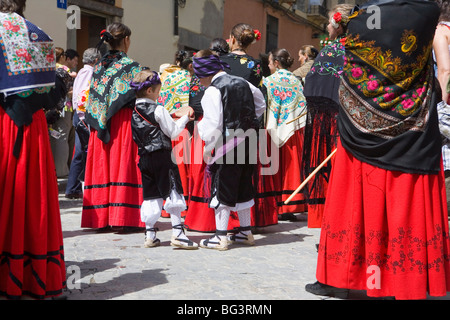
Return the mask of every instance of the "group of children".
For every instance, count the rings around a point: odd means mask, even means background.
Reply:
[[[230,243],[237,242],[253,245],[254,239],[251,233],[251,208],[254,204],[254,188],[252,179],[255,166],[249,162],[249,145],[245,149],[245,162],[226,158],[228,148],[220,161],[214,157],[216,161],[208,166],[211,197],[209,206],[215,209],[216,232],[211,238],[201,240],[199,245],[188,238],[185,234],[181,214],[186,208],[180,176],[177,165],[172,158],[172,141],[180,134],[189,121],[194,120],[194,111],[190,106],[180,109],[171,115],[165,108],[157,104],[161,83],[158,73],[147,69],[138,73],[131,83],[136,93],[136,105],[133,112],[132,123],[133,138],[138,146],[139,159],[143,188],[143,203],[141,207],[141,220],[146,226],[145,248],[159,246],[160,240],[155,236],[158,230],[155,225],[164,209],[170,216],[172,227],[171,246],[189,250],[200,247],[226,251]],[[235,149],[238,143],[236,137],[230,137],[228,133],[240,129],[244,131],[258,127],[257,118],[263,114],[266,106],[261,91],[242,78],[227,74],[219,57],[209,50],[201,50],[193,58],[194,70],[202,85],[207,88],[202,99],[203,118],[198,124],[198,132],[205,144],[205,150],[214,150],[233,139],[232,144]],[[241,228],[239,234],[227,235],[227,227],[231,211],[237,211]],[[211,140],[211,132],[218,132],[222,132],[222,139]]]

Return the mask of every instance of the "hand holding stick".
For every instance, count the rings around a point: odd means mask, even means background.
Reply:
[[[315,169],[308,177],[294,192],[284,203],[284,204],[288,204],[296,194],[298,194],[304,187],[320,170],[336,153],[337,152],[337,148]]]

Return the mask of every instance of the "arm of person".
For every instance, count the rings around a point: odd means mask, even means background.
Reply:
[[[442,100],[447,102],[449,95],[447,92],[447,84],[450,77],[450,61],[449,42],[450,30],[447,26],[439,25],[436,30],[436,32],[433,44],[433,48],[435,53],[437,66],[438,70],[438,78],[442,91]]]
[[[162,106],[158,105],[155,111],[155,118],[164,134],[171,138],[173,140],[177,138],[183,130],[190,119],[188,113],[182,116],[175,122],[168,111]]]
[[[223,108],[222,103],[221,92],[216,88],[211,86],[206,89],[203,97],[201,102],[203,111],[203,116],[202,120],[198,124],[198,132],[200,137],[205,143],[205,152],[209,152],[213,150],[219,136],[222,132],[223,117],[222,110]]]
[[[450,105],[449,105],[444,102],[440,102],[437,106],[438,115],[439,123],[439,127],[441,135],[445,137],[446,139],[450,140]]]

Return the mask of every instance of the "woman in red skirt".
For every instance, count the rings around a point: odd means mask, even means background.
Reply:
[[[303,180],[307,179],[312,173],[333,151],[336,147],[336,143],[338,138],[336,120],[339,110],[339,101],[338,90],[340,82],[340,76],[343,70],[345,49],[342,43],[346,33],[348,18],[352,6],[348,4],[339,4],[330,11],[330,15],[338,14],[341,18],[334,26],[329,23],[328,28],[329,36],[332,41],[321,50],[305,79],[304,94],[306,98],[308,113],[304,133],[305,137],[303,151]],[[325,201],[329,179],[332,169],[333,161],[329,161],[309,182],[302,191],[308,204],[308,228],[321,228]]]
[[[135,101],[135,94],[130,85],[131,80],[142,69],[139,64],[128,57],[126,53],[130,45],[131,30],[126,26],[120,23],[112,23],[102,34],[102,40],[107,42],[113,48],[94,67],[89,96],[89,101],[86,107],[86,121],[91,129],[85,172],[85,186],[83,203],[82,228],[133,227],[145,227],[140,218],[140,207],[143,200],[142,195],[142,183],[138,164],[138,149],[132,137],[131,124],[131,119]]]
[[[10,299],[19,299],[23,296],[29,296],[36,299],[43,299],[60,295],[66,284],[66,278],[62,230],[61,224],[56,173],[51,150],[47,123],[43,108],[55,105],[57,95],[49,85],[55,82],[54,45],[50,38],[41,30],[22,17],[26,1],[1,1],[0,24],[0,38],[5,59],[0,60],[0,291],[0,295]],[[27,55],[28,50],[41,48],[32,56]],[[16,39],[21,39],[22,48],[17,48]],[[24,55],[29,64],[25,63],[20,55]]]
[[[366,23],[371,15],[363,7],[350,18],[348,38],[345,43],[346,59],[340,92],[341,106],[338,124],[340,138],[326,200],[317,267],[317,283],[306,285],[306,290],[314,294],[346,296],[348,289],[365,290],[370,297],[394,297],[398,299],[424,299],[430,296],[445,296],[450,289],[450,244],[444,176],[442,168],[440,137],[437,114],[437,104],[440,100],[440,94],[436,89],[431,53],[431,48],[440,8],[434,3],[426,1],[389,1],[378,4],[383,18],[383,29],[389,30],[390,38],[381,29],[367,27]]]
[[[303,93],[303,87],[300,81],[293,73],[287,70],[292,66],[294,61],[287,50],[283,49],[278,49],[272,51],[269,55],[269,68],[272,74],[268,77],[264,79],[264,84],[267,90],[268,102],[268,108],[266,112],[266,116],[267,120],[266,127],[272,141],[273,148],[271,152],[279,152],[279,167],[277,172],[273,176],[275,191],[277,194],[278,213],[279,217],[287,216],[306,211],[305,199],[302,193],[298,194],[287,204],[284,203],[290,195],[294,192],[301,183],[301,174],[302,150],[304,134],[304,127],[306,116],[306,103]]]

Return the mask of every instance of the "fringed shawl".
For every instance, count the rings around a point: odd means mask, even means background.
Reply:
[[[361,161],[389,170],[396,170],[410,173],[429,174],[439,172],[441,155],[437,113],[437,103],[440,99],[436,91],[431,52],[434,34],[439,15],[439,7],[433,2],[415,0],[413,1],[372,1],[380,7],[381,29],[369,28],[373,13],[368,13],[364,7],[351,17],[348,27],[348,35],[345,42],[346,55],[340,91],[341,110],[338,120],[339,133],[343,146]]]
[[[109,127],[109,121],[116,113],[124,107],[134,107],[134,103],[136,98],[135,91],[131,88],[130,83],[133,79],[142,69],[140,65],[127,56],[124,52],[114,51],[109,51],[94,68],[89,95],[89,99],[86,108],[86,122],[97,131],[98,138],[105,143],[109,143],[110,138]]]

